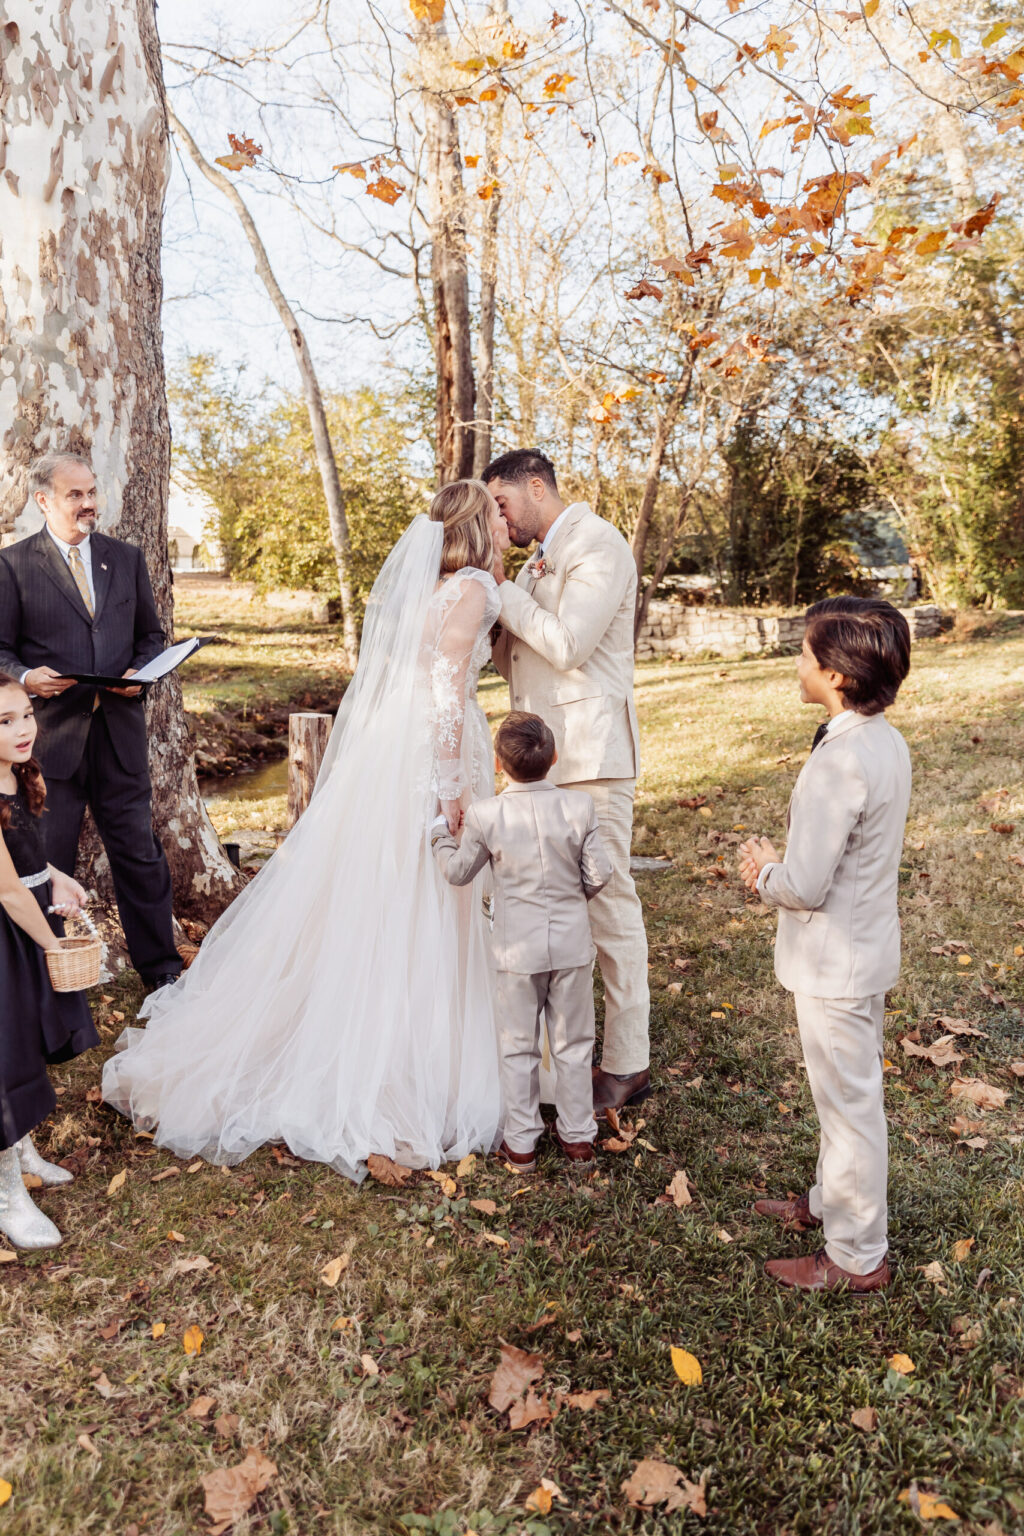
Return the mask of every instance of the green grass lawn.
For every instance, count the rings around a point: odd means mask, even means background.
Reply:
[[[655,1094],[626,1151],[602,1151],[597,1177],[573,1177],[548,1149],[533,1180],[481,1159],[443,1185],[423,1175],[399,1190],[370,1182],[358,1191],[331,1173],[266,1149],[232,1172],[176,1163],[96,1102],[97,1059],[57,1070],[61,1109],[41,1142],[82,1169],[77,1185],[40,1199],[68,1237],[63,1249],[1,1266],[0,1476],[14,1487],[0,1526],[21,1536],[90,1532],[159,1536],[207,1531],[200,1478],[256,1449],[277,1467],[234,1533],[323,1533],[711,1532],[739,1536],[917,1532],[922,1520],[900,1494],[936,1495],[971,1533],[1024,1532],[1024,1204],[1021,1081],[1010,1068],[1024,1056],[1024,790],[1024,631],[1010,624],[979,640],[922,643],[893,718],[911,744],[916,783],[903,868],[904,971],[887,1019],[893,1288],[872,1301],[779,1294],[760,1274],[765,1258],[811,1246],[750,1215],[756,1196],[807,1188],[817,1136],[789,1000],[772,978],[773,918],[747,897],[734,870],[734,844],[752,831],[782,835],[786,802],[817,718],[797,703],[792,658],[641,666],[637,679],[646,760],[637,806],[636,853],[671,856],[671,872],[640,876],[650,935]],[[642,1459],[661,1460],[704,1489],[707,1513],[631,1508],[621,1487]],[[1007,1091],[1006,1107],[985,1112],[950,1093],[955,1071],[904,1053],[901,1036],[926,1045],[947,1032],[942,1017],[969,1021],[981,1034],[956,1036],[961,1074]],[[486,1401],[503,1342],[534,1355],[535,1422],[517,1430]],[[98,1009],[108,1047],[138,1000],[128,979]],[[700,1361],[703,1383],[685,1386],[672,1370],[672,1345]],[[663,1194],[677,1170],[687,1171],[693,1202],[679,1210]],[[499,684],[483,689],[494,718],[505,705]],[[198,1356],[183,1347],[191,1327],[205,1335]],[[590,1407],[568,1399],[595,1390],[609,1394]],[[903,1376],[886,1363],[900,1353],[915,1365]],[[850,1416],[869,1407],[878,1418],[864,1430]],[[545,1477],[561,1492],[533,1499]],[[941,1512],[926,1528],[953,1529]]]

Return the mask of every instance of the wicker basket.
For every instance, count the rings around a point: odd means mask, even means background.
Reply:
[[[86,989],[99,983],[103,946],[97,928],[88,914],[83,911],[79,915],[91,936],[87,938],[61,938],[59,949],[46,951],[46,961],[53,989],[58,992],[70,992]]]

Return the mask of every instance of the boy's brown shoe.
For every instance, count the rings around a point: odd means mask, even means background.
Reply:
[[[536,1150],[525,1153],[515,1152],[508,1148],[503,1139],[497,1151],[496,1155],[503,1161],[508,1163],[520,1173],[529,1173],[537,1170],[537,1161]]]
[[[891,1282],[891,1272],[886,1258],[872,1271],[865,1274],[857,1274],[845,1270],[830,1260],[826,1250],[822,1249],[817,1253],[794,1259],[780,1259],[769,1261],[765,1266],[765,1273],[783,1287],[807,1292],[844,1291],[853,1296],[860,1296],[883,1291]]]
[[[609,1107],[619,1111],[625,1107],[639,1104],[652,1095],[649,1067],[627,1077],[621,1077],[595,1067],[592,1071],[595,1116],[599,1119],[604,1118]]]
[[[818,1228],[822,1226],[821,1218],[814,1216],[809,1207],[809,1197],[806,1193],[799,1197],[791,1197],[785,1200],[763,1199],[754,1202],[753,1211],[758,1215],[776,1218],[782,1222],[784,1229],[800,1231]]]
[[[579,1163],[596,1163],[596,1158],[593,1143],[589,1142],[582,1142],[570,1143],[563,1140],[555,1128],[552,1133],[555,1141],[563,1153],[569,1160]]]

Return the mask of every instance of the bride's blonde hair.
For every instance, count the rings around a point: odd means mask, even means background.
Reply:
[[[434,497],[430,507],[430,520],[444,524],[440,572],[444,577],[468,565],[490,571],[494,561],[494,545],[490,525],[490,493],[481,480],[464,479],[447,484]]]

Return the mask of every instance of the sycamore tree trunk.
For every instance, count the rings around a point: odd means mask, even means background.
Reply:
[[[35,526],[26,512],[28,466],[37,455],[62,448],[89,456],[101,491],[100,528],[143,548],[167,638],[173,635],[173,597],[167,547],[167,502],[170,441],[162,357],[160,241],[169,151],[153,0],[108,0],[103,6],[59,0],[5,0],[0,19],[0,533],[8,540]],[[169,859],[179,915],[211,921],[239,889],[239,879],[220,847],[200,800],[179,685],[175,679],[159,684],[147,705],[155,823]],[[94,835],[86,853],[85,879],[104,890],[104,861]]]
[[[425,169],[431,221],[431,270],[433,297],[436,385],[435,449],[438,484],[472,476],[474,471],[474,430],[476,387],[474,375],[465,199],[458,125],[441,77],[449,47],[444,22],[421,20],[416,31],[425,119]]]

